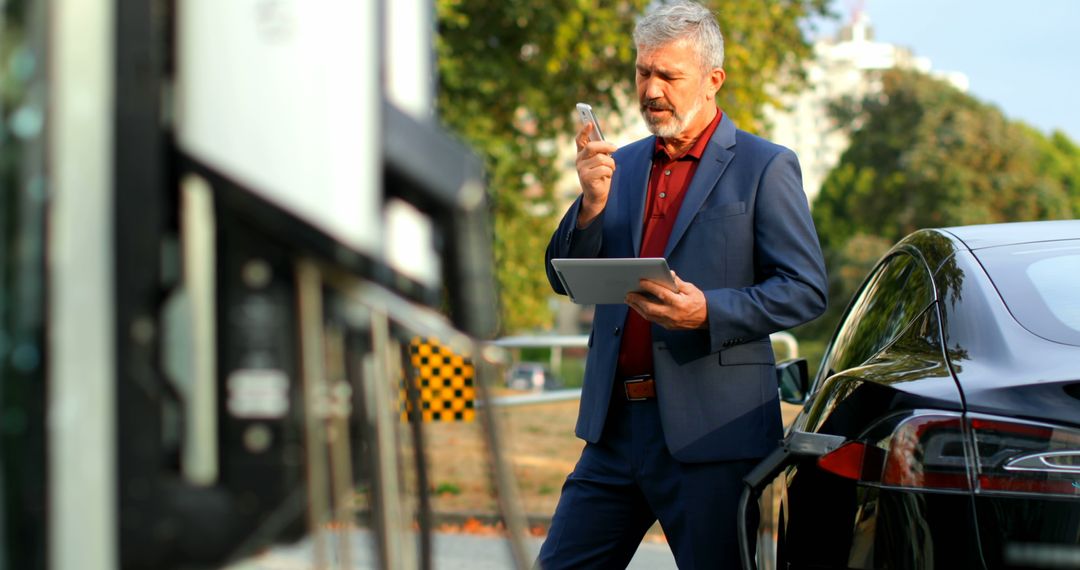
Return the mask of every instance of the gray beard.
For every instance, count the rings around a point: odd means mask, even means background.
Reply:
[[[694,108],[682,115],[677,114],[673,110],[670,119],[666,122],[656,122],[650,119],[644,108],[641,109],[641,113],[646,126],[651,133],[661,138],[667,139],[676,137],[682,133],[685,129],[687,124],[691,123],[701,108],[700,101]]]

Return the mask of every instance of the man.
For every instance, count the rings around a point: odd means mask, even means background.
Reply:
[[[545,257],[667,257],[677,286],[675,293],[652,281],[640,282],[645,294],[628,294],[625,304],[596,307],[576,434],[587,442],[578,463],[568,477],[538,561],[543,568],[622,568],[628,563],[647,529],[659,518],[680,569],[739,567],[736,512],[742,477],[780,441],[782,430],[770,335],[820,316],[826,304],[826,281],[821,253],[802,187],[797,159],[791,151],[737,129],[715,104],[715,95],[724,83],[723,41],[716,19],[701,5],[683,1],[659,5],[640,20],[635,31],[637,92],[643,118],[653,135],[619,149],[604,141],[589,142],[590,126],[577,135],[577,170],[583,192],[554,232]],[[548,278],[556,293],[565,293],[548,262]]]

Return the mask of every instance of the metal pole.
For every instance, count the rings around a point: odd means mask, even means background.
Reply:
[[[215,256],[216,237],[211,189],[204,178],[189,174],[181,183],[181,214],[184,286],[190,299],[191,319],[192,372],[187,385],[185,433],[182,449],[184,477],[194,485],[210,485],[218,479],[217,364]]]
[[[491,461],[492,475],[495,483],[497,499],[508,533],[508,540],[514,567],[520,570],[525,570],[531,566],[523,541],[527,531],[526,519],[522,508],[515,477],[508,459],[503,453],[502,432],[494,406],[480,406],[477,411],[483,425],[483,430]],[[483,343],[474,340],[471,352],[473,357],[479,401],[486,402],[492,400],[491,383],[494,377],[492,362],[496,359],[488,357]]]
[[[372,351],[367,372],[363,377],[368,418],[374,419],[374,445],[377,458],[374,467],[376,500],[377,534],[381,539],[379,552],[381,556],[380,567],[389,570],[416,567],[412,549],[407,548],[405,538],[406,527],[401,501],[403,495],[398,459],[398,440],[396,431],[399,427],[397,408],[393,404],[396,400],[397,375],[400,371],[400,353],[391,357],[394,348],[389,331],[389,320],[385,312],[372,308],[370,319],[372,338]]]
[[[325,402],[323,323],[322,282],[320,272],[315,264],[301,260],[296,263],[297,292],[299,299],[299,319],[301,354],[301,372],[303,384],[309,527],[314,543],[314,560],[316,569],[324,569],[327,565],[325,530],[324,526],[330,519],[327,483],[329,466],[325,446],[327,440],[322,409]]]
[[[113,259],[113,165],[115,3],[105,0],[58,0],[49,4],[49,69],[48,150],[52,185],[48,245],[48,326],[47,455],[49,479],[48,558],[52,569],[110,570],[118,567],[118,528],[116,466],[116,344]]]

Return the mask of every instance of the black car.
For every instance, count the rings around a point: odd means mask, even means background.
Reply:
[[[772,487],[781,494],[775,549],[777,568],[1080,568],[1080,220],[989,225],[918,231],[896,244],[871,272],[848,307],[811,383],[804,363],[781,366],[783,399],[805,405],[788,431],[838,435],[843,443],[815,460],[787,465]]]

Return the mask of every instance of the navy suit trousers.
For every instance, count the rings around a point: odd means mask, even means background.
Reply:
[[[701,463],[681,463],[673,458],[666,447],[656,400],[628,402],[617,385],[601,440],[596,443],[587,443],[574,470],[567,478],[546,539],[540,551],[538,566],[545,570],[572,568],[626,568],[644,535],[655,521],[659,519],[680,570],[740,568],[737,537],[737,505],[743,486],[741,480],[759,460],[755,459]]]

